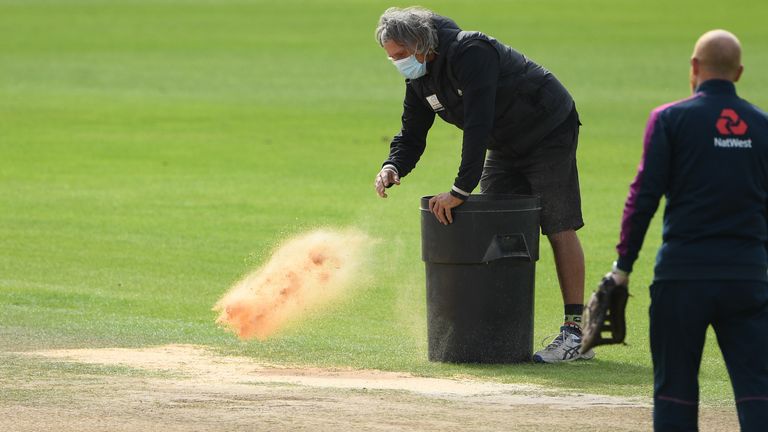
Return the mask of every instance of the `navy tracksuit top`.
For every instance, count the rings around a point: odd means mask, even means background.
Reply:
[[[630,272],[642,245],[648,226],[662,195],[667,199],[663,222],[663,242],[657,254],[654,280],[767,280],[768,256],[766,249],[768,238],[768,115],[748,102],[738,97],[733,82],[722,80],[708,80],[700,85],[691,98],[659,107],[652,111],[645,133],[643,155],[626,201],[622,222],[617,265],[619,269]]]

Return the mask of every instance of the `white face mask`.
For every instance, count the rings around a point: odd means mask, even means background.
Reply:
[[[426,63],[426,58],[424,63],[420,63],[416,58],[414,54],[401,60],[391,60],[395,66],[404,77],[410,79],[416,79],[424,76],[427,72]]]

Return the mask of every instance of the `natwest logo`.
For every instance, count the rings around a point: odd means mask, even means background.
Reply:
[[[733,109],[727,108],[722,110],[721,114],[716,123],[716,128],[721,135],[744,135],[747,131],[748,127],[747,123],[743,121]]]

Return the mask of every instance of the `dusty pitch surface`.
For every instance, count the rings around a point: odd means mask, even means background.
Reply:
[[[594,395],[568,395],[544,387],[483,382],[471,380],[420,378],[408,374],[371,371],[292,368],[261,364],[246,358],[216,356],[199,347],[177,345],[143,349],[105,349],[41,351],[24,354],[32,358],[103,365],[121,365],[143,370],[171,373],[174,377],[88,376],[12,382],[12,389],[52,388],[59,397],[0,404],[0,430],[27,431],[137,431],[156,430],[179,431],[234,430],[292,431],[297,430],[341,430],[410,431],[414,430],[541,431],[566,430],[565,425],[583,424],[586,430],[642,431],[651,429],[649,401]],[[702,431],[725,431],[737,429],[733,408],[705,407],[702,411]]]

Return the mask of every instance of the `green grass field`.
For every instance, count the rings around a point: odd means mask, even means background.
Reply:
[[[10,352],[55,347],[134,347],[172,343],[201,344],[271,362],[408,371],[425,375],[462,374],[610,394],[650,396],[652,375],[648,345],[647,292],[660,235],[657,216],[632,279],[628,346],[601,348],[595,361],[555,366],[467,366],[432,364],[426,360],[424,269],[420,257],[418,197],[449,189],[458,167],[461,131],[436,122],[420,166],[382,201],[371,185],[399,123],[404,83],[372,37],[379,14],[392,4],[380,1],[91,0],[77,1],[0,0],[0,351]],[[759,106],[768,107],[768,4],[761,0],[732,3],[713,1],[427,1],[420,3],[456,20],[463,28],[481,30],[513,46],[552,70],[574,94],[584,124],[578,154],[586,226],[580,233],[587,257],[588,292],[612,263],[624,198],[640,155],[645,120],[652,107],[689,95],[687,61],[697,36],[718,26],[736,32],[744,46],[745,71],[739,93]],[[240,342],[214,325],[213,303],[243,274],[262,263],[279,240],[316,227],[357,227],[382,240],[374,249],[370,280],[338,307],[298,323],[268,342]],[[550,250],[542,238],[542,257],[537,267],[536,342],[557,331],[563,313]],[[703,400],[714,403],[730,400],[732,390],[713,336],[708,341],[701,374]]]

